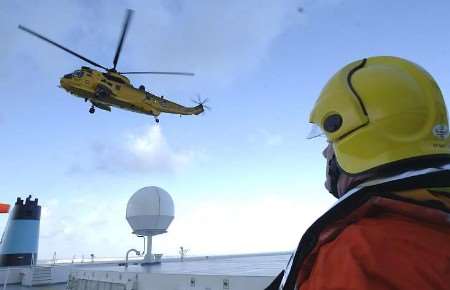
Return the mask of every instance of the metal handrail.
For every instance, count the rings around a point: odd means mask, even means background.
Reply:
[[[3,285],[3,290],[6,290],[8,280],[10,272],[10,269],[8,268],[7,268],[6,272],[7,271],[5,279]]]
[[[133,252],[138,256],[140,255],[140,252],[135,249],[131,249],[127,251],[126,255],[125,264],[125,268],[129,267],[128,266],[128,261],[129,255],[132,251]]]

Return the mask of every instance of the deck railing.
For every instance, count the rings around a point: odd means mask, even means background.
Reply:
[[[5,278],[3,282],[3,290],[7,290],[6,289],[8,282],[8,280],[10,272],[10,269],[8,268],[4,269],[0,269],[0,271],[6,272]]]

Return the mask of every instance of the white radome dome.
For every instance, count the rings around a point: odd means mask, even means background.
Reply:
[[[133,234],[146,236],[151,235],[158,235],[167,232],[167,229],[174,218],[174,204],[170,195],[164,190],[155,186],[149,186],[141,189],[134,193],[128,202],[126,212],[126,219],[133,230]]]

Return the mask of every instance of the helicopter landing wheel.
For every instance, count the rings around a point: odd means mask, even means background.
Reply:
[[[157,118],[155,118],[155,122],[158,123],[159,123],[159,119]]]
[[[93,106],[89,109],[89,113],[92,114],[96,113],[95,112],[95,107]]]

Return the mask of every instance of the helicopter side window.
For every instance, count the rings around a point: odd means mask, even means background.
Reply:
[[[122,79],[114,76],[112,76],[106,73],[103,73],[103,74],[105,77],[106,78],[109,80],[117,82],[122,84],[126,84]]]

